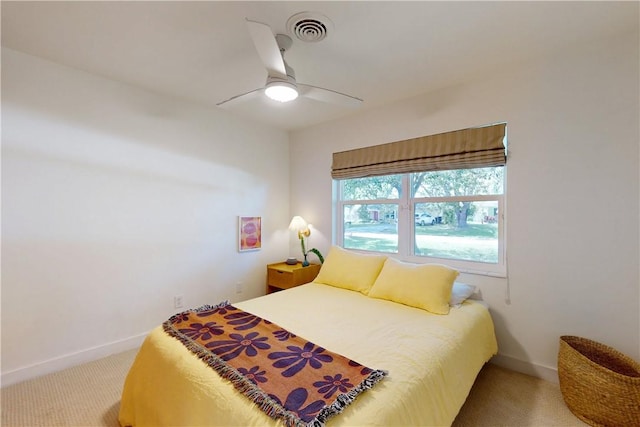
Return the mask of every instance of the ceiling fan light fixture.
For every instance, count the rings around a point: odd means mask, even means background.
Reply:
[[[295,100],[298,96],[317,101],[351,107],[356,107],[362,104],[362,99],[333,90],[301,83],[297,83],[294,70],[285,62],[284,54],[292,45],[292,38],[285,34],[274,34],[270,26],[263,23],[247,19],[246,23],[257,52],[267,72],[267,78],[264,86],[233,97],[216,104],[220,106],[234,103],[238,100],[264,94],[271,99],[283,103]],[[306,13],[294,15],[290,20],[299,31],[297,37],[305,41],[318,41],[325,37],[317,37],[314,31],[309,28],[309,24],[315,24],[321,31],[334,26],[325,16],[323,20],[317,18],[318,14]],[[301,37],[302,33],[306,37]]]
[[[265,90],[266,96],[276,101],[284,103],[289,102],[294,100],[298,97],[298,93],[296,85],[286,81],[272,81],[267,83]]]

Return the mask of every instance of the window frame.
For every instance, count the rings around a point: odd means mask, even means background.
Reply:
[[[333,216],[333,232],[334,243],[339,246],[344,247],[344,213],[345,205],[360,204],[398,204],[397,226],[398,248],[398,253],[381,252],[358,249],[349,249],[362,253],[383,254],[404,261],[419,263],[437,263],[449,265],[463,273],[500,277],[507,277],[506,218],[507,168],[504,164],[503,179],[503,194],[487,195],[475,195],[444,197],[412,197],[410,193],[410,173],[402,174],[402,191],[399,198],[387,199],[343,200],[343,180],[333,180],[334,205]],[[498,263],[491,263],[458,259],[431,257],[415,255],[413,250],[415,241],[415,223],[414,216],[416,203],[429,203],[455,202],[458,201],[496,201],[498,205]]]

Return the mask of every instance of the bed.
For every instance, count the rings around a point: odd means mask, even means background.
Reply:
[[[447,310],[448,314],[435,314],[429,311],[353,289],[353,282],[344,287],[319,282],[332,282],[325,273],[333,269],[324,267],[314,282],[291,289],[234,304],[238,308],[266,319],[325,348],[372,368],[383,370],[389,374],[376,385],[362,393],[340,413],[328,419],[327,424],[333,426],[450,425],[461,408],[481,368],[498,351],[493,325],[488,309],[483,303],[468,299]],[[119,417],[121,426],[281,426],[283,421],[270,418],[256,405],[176,339],[168,335],[161,326],[152,331],[144,341],[125,381]],[[340,282],[353,276],[355,270],[362,279],[362,266],[345,270],[343,264],[333,272]],[[382,266],[372,275],[374,284],[383,276],[385,263],[383,259]],[[333,248],[324,264],[331,264]],[[398,278],[398,271],[391,271]]]

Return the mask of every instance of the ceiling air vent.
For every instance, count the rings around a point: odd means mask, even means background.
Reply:
[[[290,34],[302,41],[307,42],[318,42],[326,38],[329,31],[333,29],[333,23],[325,16],[316,12],[301,12],[290,17],[287,22],[287,28]]]

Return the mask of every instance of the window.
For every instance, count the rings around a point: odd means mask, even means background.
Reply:
[[[399,258],[420,262],[439,262],[449,264],[464,271],[504,274],[504,193],[504,167],[483,168],[428,172],[338,180],[338,211],[337,244],[349,249],[398,254]]]
[[[359,249],[378,252],[398,253],[398,232],[397,227],[400,196],[402,192],[402,175],[390,175],[373,178],[357,178],[342,181],[342,198],[344,202],[342,206],[343,238],[342,246],[346,248]]]
[[[407,261],[445,263],[465,272],[504,276],[506,272],[504,183],[506,158],[503,143],[506,133],[505,124],[490,136],[502,149],[502,159],[497,156],[490,162],[477,162],[471,165],[456,163],[449,166],[442,164],[443,155],[434,154],[438,165],[431,169],[423,154],[427,149],[424,144],[447,138],[457,138],[462,131],[419,138],[420,164],[400,173],[381,173],[387,170],[398,171],[397,167],[387,165],[379,159],[392,153],[391,157],[402,151],[406,152],[407,143],[416,151],[417,139],[358,149],[357,155],[347,156],[348,152],[337,153],[340,157],[338,163],[334,153],[334,173],[336,163],[348,166],[334,174],[336,207],[334,229],[337,244],[347,249],[394,254]],[[363,172],[352,172],[355,166],[373,176],[357,176]],[[474,136],[473,130],[465,130],[464,140]],[[374,158],[378,154],[375,163],[367,164],[360,159]],[[404,157],[398,162],[403,169],[408,161]],[[483,135],[490,131],[482,128]]]

